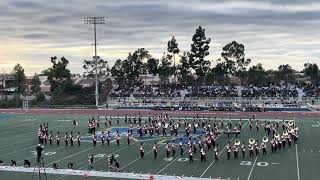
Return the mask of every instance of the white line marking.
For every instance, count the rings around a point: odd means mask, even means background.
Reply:
[[[169,166],[179,158],[180,158],[180,156],[178,157],[172,161],[159,171],[155,174],[158,175],[159,174]],[[192,176],[191,175],[191,177],[192,177]]]
[[[121,170],[128,166],[132,164],[142,158],[140,158],[140,157],[132,161],[123,167],[119,169]],[[154,150],[151,150],[145,154],[145,156],[153,151]],[[164,144],[162,144],[158,147],[160,147]]]
[[[253,169],[255,166],[258,156],[256,156],[254,163],[252,166],[251,170],[248,176],[247,180],[250,180],[251,175],[253,171]]]
[[[297,168],[297,172],[298,180],[300,180],[299,166],[298,154],[297,145],[296,143],[295,147],[296,145],[296,156]]]
[[[81,153],[89,150],[93,148],[94,147],[90,147],[88,148],[83,150],[79,152],[68,156],[57,161],[52,162],[52,163],[46,165],[48,166],[53,165],[51,164],[56,163],[66,159],[74,156]]]
[[[13,151],[13,152],[2,155],[0,157],[2,157],[16,153],[24,150],[27,149],[34,147],[38,146],[37,145],[33,145],[33,146],[28,147],[15,151]]]
[[[215,159],[207,168],[201,175],[200,178],[204,177],[203,176],[213,164],[215,161]],[[225,145],[223,149],[218,155],[218,157],[223,153],[221,152],[225,152],[223,151],[227,148],[226,147]],[[248,121],[244,124],[243,128],[247,125],[249,121]],[[229,140],[226,142],[231,141],[236,137],[234,137]]]

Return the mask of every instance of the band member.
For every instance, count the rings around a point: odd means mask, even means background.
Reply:
[[[266,147],[266,143],[264,141],[261,145],[262,147],[263,155],[266,155],[267,154]]]
[[[94,133],[92,137],[94,147],[95,145],[96,147],[97,138],[96,134]]]
[[[168,159],[170,155],[170,146],[168,142],[167,143],[166,148],[166,153]]]
[[[60,144],[60,135],[59,130],[56,135],[56,142],[59,147]]]
[[[193,151],[195,155],[197,151],[196,144],[196,139],[194,138],[192,146],[193,146]]]
[[[141,158],[144,158],[144,148],[143,143],[141,143],[140,150],[140,154]]]
[[[102,131],[101,134],[101,141],[102,145],[104,145],[105,139],[104,131]]]
[[[171,146],[172,154],[173,158],[174,157],[176,152],[175,147],[175,143],[173,139]]]
[[[71,130],[69,137],[70,141],[70,145],[73,146],[73,132]]]
[[[238,159],[238,146],[236,145],[233,146],[234,155],[234,159]]]
[[[257,119],[256,124],[256,129],[258,133],[259,131],[259,121]]]
[[[259,140],[256,140],[255,149],[256,156],[260,155],[259,154],[260,148],[258,141]]]
[[[230,140],[226,146],[227,152],[227,160],[231,159],[230,158],[231,149],[230,144]]]
[[[193,155],[192,148],[189,148],[188,152],[189,154],[189,161],[190,163],[193,162]]]
[[[80,140],[80,132],[78,132],[77,137],[77,141],[79,147],[81,143]]]
[[[52,145],[52,132],[51,130],[48,136],[49,142],[50,145]]]
[[[183,145],[182,138],[180,138],[180,144],[179,142],[180,150],[180,156],[183,156],[184,150],[183,149]]]
[[[218,160],[219,154],[218,144],[217,144],[214,149],[215,159],[216,160]]]
[[[249,144],[249,154],[250,158],[252,158],[254,154],[253,153],[253,145],[251,144]]]
[[[109,126],[113,125],[112,124],[111,119],[111,115],[109,118]]]
[[[200,152],[201,156],[201,162],[205,162],[206,160],[206,153],[204,148],[201,148]]]
[[[154,159],[157,159],[157,145],[155,141],[153,148],[154,155]]]
[[[117,146],[121,145],[120,144],[120,135],[117,130],[116,138]]]
[[[252,122],[250,118],[249,123],[250,132],[252,129]]]
[[[111,138],[110,135],[110,131],[108,131],[107,134],[107,144],[109,147]]]
[[[245,154],[246,148],[244,141],[243,142],[241,147],[242,149],[242,154],[243,160],[245,158]]]
[[[94,158],[93,154],[89,155],[88,156],[88,162],[91,168],[92,168],[93,164],[93,158]]]
[[[68,134],[66,131],[64,138],[65,140],[65,145],[68,146],[68,137],[69,139]]]
[[[128,145],[130,145],[131,137],[130,130],[128,130],[127,135],[127,141]]]

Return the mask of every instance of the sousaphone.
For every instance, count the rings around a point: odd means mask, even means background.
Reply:
[[[281,138],[280,137],[280,135],[277,131],[277,133],[275,133],[274,137],[277,139]]]
[[[234,142],[234,145],[239,146],[241,142],[240,143],[240,139],[236,139]]]
[[[284,137],[288,136],[288,131],[286,130],[283,131],[283,136],[286,136]]]
[[[269,137],[265,136],[262,138],[262,142],[267,143],[268,142],[268,138]]]
[[[292,134],[293,132],[294,134],[294,129],[291,128],[291,130],[290,128],[288,132]]]
[[[255,145],[255,139],[254,138],[250,138],[249,140],[249,144],[253,145],[254,143]]]
[[[294,124],[293,120],[292,122],[291,120],[288,124],[289,127],[292,127]]]

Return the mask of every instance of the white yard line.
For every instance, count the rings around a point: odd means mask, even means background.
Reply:
[[[36,147],[38,145],[32,145],[34,146],[26,147],[25,148],[15,151],[13,151],[13,152],[2,155],[0,157],[2,157],[16,153],[22,151],[26,149],[29,149],[33,147]]]
[[[72,176],[77,176],[81,179],[84,179],[80,177],[85,175],[83,174],[87,174],[88,178],[96,177],[118,179],[142,179],[146,180],[150,179],[150,174],[131,173],[115,172],[92,171],[81,170],[63,169],[59,169],[47,168],[46,171],[47,174],[61,175]],[[176,179],[183,180],[213,180],[210,178],[204,178],[192,177],[178,176],[154,175],[154,179],[159,180],[178,180]],[[0,167],[0,171],[11,172],[16,172],[33,173],[34,169],[33,167],[27,168],[23,167],[1,166]],[[226,179],[219,179],[222,180],[228,180]]]
[[[254,163],[252,166],[252,167],[248,176],[247,180],[250,180],[251,175],[255,166],[258,156],[256,156]]]
[[[121,170],[128,166],[132,164],[142,158],[140,157],[132,161],[123,167],[119,169]],[[154,150],[151,150],[144,155],[146,155],[152,152]],[[162,144],[158,147],[160,147],[164,144]]]
[[[296,156],[297,168],[297,172],[298,180],[300,180],[300,175],[299,166],[299,162],[298,153],[297,144],[295,145],[296,149]]]
[[[213,164],[215,161],[216,160],[212,161],[212,162],[201,175],[200,177],[201,179],[204,175],[209,169]],[[223,149],[218,155],[218,157],[223,153],[226,148],[226,147],[225,145]],[[244,124],[243,128],[250,122],[248,121]],[[227,141],[227,144],[230,140],[231,141],[236,137],[231,138],[231,139]]]
[[[84,152],[89,150],[93,148],[94,147],[90,147],[88,148],[83,150],[79,152],[68,156],[59,160],[53,162],[49,164],[46,165],[49,166],[53,164],[54,163],[56,163],[69,158]]]
[[[124,147],[123,147],[109,154],[113,154],[118,152],[131,146],[126,146]],[[56,179],[54,180],[58,180],[63,178],[69,175],[67,174],[63,176]],[[79,168],[80,171],[81,169],[86,167],[90,165],[88,164],[87,164]],[[103,157],[99,158],[97,161],[96,160],[93,164],[99,161],[105,157]],[[131,144],[133,145],[137,143],[136,141],[135,143]]]

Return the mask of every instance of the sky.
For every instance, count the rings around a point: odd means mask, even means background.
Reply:
[[[106,16],[106,24],[97,26],[98,48],[98,55],[109,62],[111,67],[118,58],[125,59],[129,53],[139,48],[146,48],[154,57],[160,57],[166,50],[167,43],[172,36],[176,37],[181,52],[190,50],[193,35],[197,27],[201,26],[206,29],[206,36],[211,39],[208,59],[215,60],[219,58],[224,45],[235,40],[244,45],[246,57],[252,59],[251,66],[261,62],[266,69],[276,68],[281,64],[289,64],[297,70],[302,70],[304,62],[320,63],[320,0],[267,0],[261,1],[253,0],[156,0],[63,0],[47,1],[43,0],[0,0],[0,7],[0,72],[10,72],[16,63],[20,63],[24,68],[27,75],[38,73],[50,66],[50,57],[55,56],[60,57],[65,56],[70,62],[69,68],[74,73],[83,73],[82,65],[83,59],[91,59],[94,54],[93,37],[93,26],[84,24],[82,18],[90,16]]]

